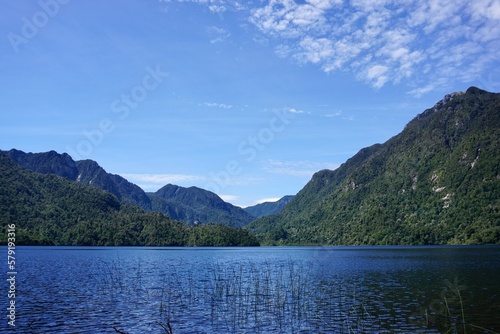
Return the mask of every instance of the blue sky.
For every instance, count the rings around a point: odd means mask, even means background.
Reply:
[[[0,92],[0,150],[15,148],[30,152],[56,151],[69,153],[75,160],[93,159],[109,172],[121,175],[148,191],[154,191],[168,183],[184,186],[196,186],[213,191],[229,202],[243,207],[297,193],[317,170],[336,168],[363,147],[382,142],[399,133],[410,120],[450,92],[464,90],[473,85],[491,91],[500,91],[500,1],[420,0],[409,1],[369,0],[244,1],[216,0],[110,1],[42,0],[38,1],[3,1],[0,5]]]

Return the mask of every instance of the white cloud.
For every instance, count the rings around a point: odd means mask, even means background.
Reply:
[[[204,105],[208,107],[213,107],[225,109],[230,109],[234,106],[227,104],[223,103],[205,102]]]
[[[120,175],[129,181],[136,184],[140,187],[145,190],[154,190],[158,189],[163,186],[169,184],[175,184],[187,182],[192,182],[201,181],[207,179],[204,177],[195,175],[179,174],[140,174],[122,173]]]
[[[236,201],[240,199],[240,196],[227,194],[218,194],[219,197],[226,202],[232,202]]]
[[[229,38],[231,34],[226,30],[226,29],[215,26],[211,26],[206,29],[211,39],[210,38],[210,43],[214,44],[215,43],[222,42],[228,38]]]
[[[474,19],[479,19],[483,17],[494,20],[500,20],[500,1],[496,0],[487,0],[485,1],[475,1],[470,4],[471,11]]]
[[[331,58],[334,52],[333,46],[331,41],[325,38],[315,39],[309,36],[308,36],[301,40],[299,44],[303,52],[298,56],[305,62],[317,63]]]
[[[222,13],[226,11],[228,9],[225,6],[221,5],[210,5],[209,8],[210,11],[216,13]]]
[[[289,108],[286,110],[290,113],[296,114],[300,114],[305,113],[303,112],[305,111],[294,108]]]
[[[253,202],[250,206],[251,206],[268,202],[276,202],[282,198],[278,197],[271,197],[269,198],[264,198],[258,199],[254,201]]]
[[[342,0],[306,0],[307,3],[311,4],[317,8],[322,10],[326,10],[332,8],[334,5],[343,3],[342,2]]]
[[[410,90],[409,93],[410,94],[414,96],[419,97],[431,91],[436,87],[435,84],[428,84],[428,85]]]
[[[405,1],[391,0],[307,0],[303,1],[289,0],[270,0],[241,6],[237,2],[228,0],[183,0],[211,6],[224,6],[225,10],[247,11],[248,20],[262,33],[258,40],[265,40],[268,45],[274,44],[276,54],[280,57],[293,59],[300,64],[313,63],[328,73],[350,70],[357,79],[366,82],[375,88],[381,88],[390,83],[408,85],[410,94],[421,95],[438,87],[442,88],[457,83],[468,83],[481,77],[489,67],[500,60],[500,0],[409,0]]]
[[[375,65],[370,67],[365,75],[366,79],[371,82],[375,88],[379,88],[383,86],[388,80],[388,78],[386,74],[387,73],[389,69],[387,66],[379,65]]]
[[[342,112],[343,111],[335,111],[337,112],[328,113],[323,115],[323,117],[332,118],[341,116]]]
[[[478,76],[488,64],[499,60],[497,43],[485,44],[489,41],[498,41],[500,34],[500,1],[432,0],[425,1],[415,0],[403,2],[392,0],[357,0],[341,5],[331,2],[324,6],[319,5],[322,1],[310,1],[306,4],[299,5],[293,1],[272,1],[267,5],[253,11],[251,21],[265,34],[276,37],[279,44],[277,51],[282,57],[294,57],[298,62],[318,64],[325,72],[348,69],[354,72],[356,77],[371,84],[374,88],[381,88],[389,82],[399,83],[404,79],[409,79],[409,85],[419,86],[411,91],[420,94],[432,90],[433,83],[444,78],[443,82],[469,81]],[[482,66],[469,66],[473,63],[480,63]],[[456,56],[459,49],[460,56]]]
[[[293,37],[299,37],[306,31],[324,32],[328,30],[328,20],[325,15],[327,10],[331,9],[342,1],[322,0],[309,0],[304,4],[298,4],[292,0],[271,0],[266,6],[252,10],[250,21],[256,25],[260,29],[264,32],[280,36]]]

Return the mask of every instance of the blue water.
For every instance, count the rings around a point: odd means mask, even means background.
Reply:
[[[270,247],[248,248],[167,248],[97,247],[16,247],[16,315],[15,328],[8,325],[8,283],[2,280],[2,307],[4,314],[0,331],[22,333],[117,333],[116,329],[128,333],[166,333],[170,326],[173,333],[468,333],[500,333],[500,247]],[[4,246],[1,252],[8,253]]]

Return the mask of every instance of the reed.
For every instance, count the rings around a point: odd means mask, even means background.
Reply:
[[[312,269],[306,265],[289,260],[278,264],[264,263],[259,265],[241,262],[208,264],[204,271],[203,279],[192,273],[180,273],[178,267],[163,268],[161,279],[147,280],[141,266],[135,266],[136,273],[128,273],[137,283],[131,284],[126,277],[117,277],[125,272],[113,262],[103,266],[109,275],[101,281],[112,299],[129,294],[129,300],[142,298],[149,303],[156,306],[156,313],[151,315],[154,320],[150,327],[168,334],[187,332],[184,320],[196,322],[197,326],[207,326],[207,332],[236,333],[246,332],[259,333],[288,333],[311,332],[358,333],[376,332],[387,333],[400,331],[401,319],[390,321],[396,312],[373,298],[362,285],[348,284],[341,276],[325,277],[310,284]],[[495,334],[495,332],[467,321],[466,302],[457,288],[455,300],[451,290],[447,290],[448,295],[444,295],[439,314],[431,307],[421,309],[414,323],[408,320],[406,332],[437,332],[451,334],[465,334],[478,331]]]

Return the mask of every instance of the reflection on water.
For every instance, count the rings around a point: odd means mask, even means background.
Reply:
[[[115,333],[119,330],[128,333],[167,333],[170,325],[173,333],[481,333],[500,332],[499,304],[500,247],[347,247],[227,248],[107,248],[85,247],[20,247],[18,251],[18,269],[16,329],[18,333]],[[0,328],[8,328],[5,320]]]

